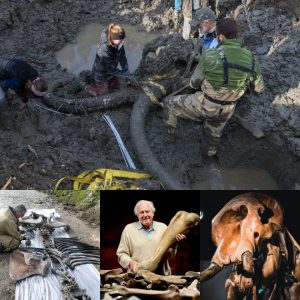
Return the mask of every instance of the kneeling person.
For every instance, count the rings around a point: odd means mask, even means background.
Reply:
[[[124,46],[124,40],[126,35],[124,28],[120,25],[112,23],[108,27],[108,28],[102,31],[100,38],[100,43],[97,48],[96,56],[94,64],[92,70],[92,75],[95,85],[85,85],[85,91],[95,96],[100,96],[108,93],[108,89],[119,89],[119,78],[126,78],[130,79],[132,76],[129,71],[127,59]],[[118,69],[119,62],[122,70]]]
[[[9,101],[12,97],[13,92],[20,96],[22,101],[18,104],[19,108],[23,108],[31,97],[43,97],[47,92],[48,87],[47,83],[45,79],[39,75],[38,71],[28,63],[20,59],[6,59],[0,58],[0,103],[4,102],[5,98]]]
[[[19,205],[14,208],[10,207],[6,209],[0,209],[0,252],[5,252],[13,250],[19,247],[20,243],[23,238],[18,228],[18,218],[22,218],[25,214],[27,210],[24,205]]]

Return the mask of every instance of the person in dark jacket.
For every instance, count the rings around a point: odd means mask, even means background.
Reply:
[[[45,79],[40,76],[36,69],[32,67],[29,63],[20,59],[10,59],[0,58],[0,102],[3,103],[5,99],[10,100],[12,93],[14,92],[21,97],[22,101],[19,105],[19,108],[23,108],[28,101],[28,98],[37,96],[38,97],[44,96],[47,92],[48,87]]]
[[[120,25],[113,23],[111,23],[108,27],[102,31],[100,38],[100,43],[97,48],[96,56],[94,64],[92,70],[92,75],[96,85],[85,85],[85,91],[95,96],[100,96],[105,94],[108,92],[108,88],[113,89],[119,88],[119,78],[125,78],[130,79],[131,75],[129,71],[128,66],[124,45],[123,43],[125,38],[125,32],[124,28]],[[120,62],[121,70],[117,67]]]

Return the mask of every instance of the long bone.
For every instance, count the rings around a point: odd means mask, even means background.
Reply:
[[[169,250],[176,242],[176,236],[179,234],[185,234],[195,227],[200,223],[200,218],[198,214],[194,213],[189,213],[185,211],[178,211],[172,219],[162,237],[158,247],[155,252],[153,256],[148,260],[143,262],[138,266],[138,270],[144,269],[153,272],[156,270],[159,264],[164,258]]]

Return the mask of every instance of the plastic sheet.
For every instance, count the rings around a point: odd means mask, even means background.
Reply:
[[[64,298],[61,292],[61,286],[55,274],[54,275],[50,270],[45,277],[39,276],[33,276],[25,279],[17,283],[16,287],[15,298],[17,300],[59,300]],[[97,269],[91,264],[76,266],[74,270],[68,272],[73,276],[74,276],[79,287],[86,290],[86,294],[90,296],[92,300],[100,300],[100,275]],[[51,213],[55,213],[56,218],[60,216],[56,214],[54,209],[28,209],[26,216],[33,212],[43,215],[49,218]],[[35,233],[34,239],[32,239],[30,247],[40,248],[44,248],[43,240],[38,230]],[[62,228],[57,228],[51,235],[52,238],[60,237],[64,238],[69,236],[67,232]],[[22,246],[26,247],[24,241],[22,241]]]

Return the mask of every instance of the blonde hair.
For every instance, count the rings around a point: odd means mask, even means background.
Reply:
[[[110,45],[113,45],[113,42],[112,35],[120,35],[125,37],[125,32],[124,28],[120,25],[119,24],[111,23],[108,27],[108,34],[107,39]]]

